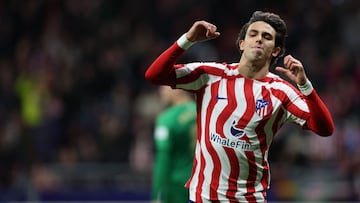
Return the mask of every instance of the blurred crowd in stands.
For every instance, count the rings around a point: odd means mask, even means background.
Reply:
[[[153,60],[191,26],[195,20],[204,19],[214,23],[222,34],[215,40],[195,45],[184,56],[183,61],[205,60],[237,62],[239,55],[234,44],[241,27],[255,10],[264,10],[278,13],[288,24],[287,53],[301,59],[312,82],[332,113],[336,127],[334,135],[329,138],[321,138],[292,126],[286,126],[276,137],[269,155],[272,163],[273,190],[272,197],[279,200],[293,200],[298,192],[290,177],[295,168],[322,168],[337,174],[344,180],[334,190],[338,195],[331,200],[360,201],[360,86],[360,0],[279,0],[275,1],[259,0],[151,0],[145,1],[115,0],[0,0],[0,191],[9,190],[22,182],[23,177],[28,177],[33,187],[40,190],[54,187],[61,181],[47,165],[57,164],[67,167],[75,167],[80,163],[121,163],[140,173],[148,173],[152,166],[152,130],[155,115],[163,108],[160,104],[156,87],[145,81],[144,72]],[[306,189],[315,193],[321,185],[314,185]]]

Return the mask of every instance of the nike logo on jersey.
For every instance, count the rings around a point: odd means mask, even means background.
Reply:
[[[216,95],[216,99],[219,100],[227,100],[229,98],[223,97],[218,96],[220,95]]]

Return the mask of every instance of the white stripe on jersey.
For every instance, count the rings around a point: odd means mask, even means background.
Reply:
[[[189,187],[189,199],[193,201],[196,201],[195,195],[196,191],[197,184],[199,181],[198,176],[199,178],[199,174],[200,168],[198,167],[196,167],[194,173],[192,174],[191,181],[191,185]],[[201,164],[200,163],[200,146],[199,142],[197,142],[195,150],[195,158],[197,161],[197,165]]]
[[[185,84],[181,84],[177,85],[177,88],[188,90],[197,90],[201,88],[209,79],[209,76],[204,74],[202,75],[196,80],[190,83]]]
[[[295,89],[290,88],[279,81],[275,81],[274,83],[273,81],[273,88],[284,92],[290,97],[288,98],[292,98],[291,102],[294,103],[296,103],[298,108],[305,112],[309,112],[309,110],[307,104],[303,101],[298,101],[303,99],[297,95],[299,94],[293,90]],[[287,115],[287,119],[296,123],[300,125],[300,126],[304,125],[306,121],[297,117],[289,112],[287,111],[286,110]]]

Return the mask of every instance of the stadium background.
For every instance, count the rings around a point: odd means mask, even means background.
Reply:
[[[281,15],[287,22],[289,33],[287,52],[302,60],[309,77],[334,116],[336,128],[334,135],[329,138],[322,138],[287,124],[277,136],[270,151],[272,174],[272,187],[269,193],[269,201],[360,201],[360,99],[358,91],[360,87],[360,1],[354,0],[279,0],[275,1],[259,0],[150,0],[146,1],[116,0],[0,0],[0,202],[47,201],[86,201],[147,202],[149,197],[152,160],[152,128],[154,117],[162,108],[159,104],[156,87],[146,82],[143,76],[145,70],[152,60],[191,26],[194,20],[204,19],[214,23],[222,34],[220,38],[206,43],[196,45],[184,56],[186,60],[238,61],[238,53],[234,43],[241,26],[255,10],[273,11]]]

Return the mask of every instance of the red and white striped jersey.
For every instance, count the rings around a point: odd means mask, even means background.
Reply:
[[[237,68],[238,64],[206,63],[200,63],[179,64],[175,65],[176,79],[176,87],[195,92],[197,103],[197,114],[198,130],[196,150],[192,175],[186,185],[189,189],[190,195],[190,200],[197,202],[207,202],[204,200],[218,200],[226,202],[233,200],[237,202],[264,202],[270,179],[270,174],[268,162],[268,149],[276,132],[286,122],[290,121],[302,126],[310,116],[308,106],[301,93],[293,86],[275,74],[268,73],[266,77],[260,80],[248,79],[239,74]]]

